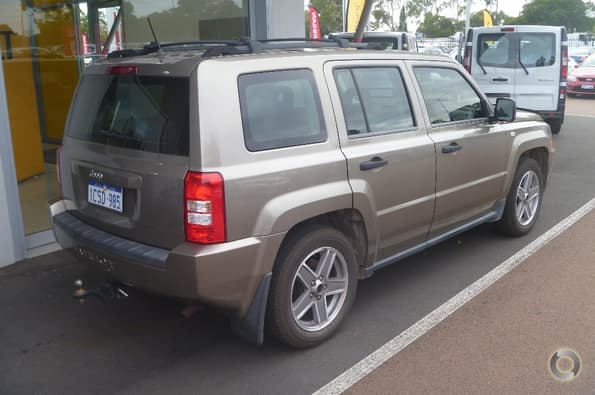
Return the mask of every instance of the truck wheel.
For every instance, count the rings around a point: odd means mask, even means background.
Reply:
[[[560,119],[555,119],[553,120],[546,121],[550,126],[552,134],[559,134],[561,130],[562,122]]]
[[[303,348],[315,346],[330,337],[336,330],[350,309],[356,294],[358,264],[351,244],[344,234],[333,228],[319,225],[315,225],[302,228],[289,237],[279,254],[273,272],[267,310],[267,325],[272,335],[282,342],[292,347]]]
[[[502,218],[498,223],[499,229],[505,234],[511,236],[521,236],[529,232],[534,225],[539,213],[541,207],[544,182],[541,168],[537,162],[531,158],[522,158],[517,169],[512,185],[507,197],[505,207]]]

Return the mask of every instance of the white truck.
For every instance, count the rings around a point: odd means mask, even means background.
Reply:
[[[464,66],[493,103],[500,97],[511,98],[515,100],[519,108],[538,112],[550,126],[552,133],[559,134],[564,118],[566,95],[566,81],[568,70],[568,46],[566,28],[558,26],[520,26],[509,26],[479,27],[468,29],[463,62]]]

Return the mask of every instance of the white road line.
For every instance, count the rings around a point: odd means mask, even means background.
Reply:
[[[566,113],[565,116],[581,117],[588,118],[595,118],[595,115],[591,115],[579,114]]]
[[[518,266],[530,256],[595,208],[595,198],[588,202],[522,249],[485,275],[404,331],[389,341],[336,378],[312,394],[315,395],[323,395],[340,394],[349,388],[438,324],[498,280]]]

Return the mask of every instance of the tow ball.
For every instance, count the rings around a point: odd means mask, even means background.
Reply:
[[[107,281],[95,288],[87,290],[88,289],[83,288],[83,284],[82,280],[78,279],[74,281],[74,286],[78,288],[72,293],[73,298],[78,299],[82,304],[88,296],[93,296],[103,301],[117,299],[126,298],[128,297],[128,293],[115,283]]]

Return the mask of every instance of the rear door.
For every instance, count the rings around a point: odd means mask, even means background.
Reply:
[[[519,54],[518,58],[519,66],[515,71],[516,88],[515,98],[518,107],[539,111],[557,111],[560,86],[560,69],[561,55],[560,28],[555,31],[544,31],[538,27],[519,27],[516,34],[519,47]]]
[[[435,156],[434,145],[423,126],[418,102],[411,99],[402,61],[355,61],[351,62],[330,62],[325,65],[325,74],[330,87],[338,123],[341,148],[347,159],[349,181],[354,193],[354,207],[376,218],[376,229],[368,229],[379,241],[377,260],[391,256],[404,249],[425,239],[431,222],[434,209],[435,173]]]
[[[507,32],[498,31],[490,28],[491,29],[477,29],[474,36],[475,42],[472,49],[472,58],[471,73],[483,92],[487,95],[491,102],[495,104],[497,98],[501,97],[510,98],[514,98],[515,94],[517,60],[514,55],[516,44],[513,35]]]
[[[188,166],[189,134],[189,77],[168,77],[137,74],[136,66],[113,68],[114,73],[87,74],[78,88],[71,111],[61,156],[60,167],[63,195],[72,214],[95,227],[125,238],[164,248],[173,248],[185,239],[183,221],[183,180]]]

